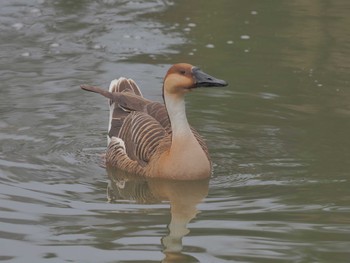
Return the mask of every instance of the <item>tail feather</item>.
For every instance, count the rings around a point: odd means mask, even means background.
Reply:
[[[136,83],[131,79],[127,79],[123,77],[118,78],[120,79],[116,79],[111,82],[108,91],[99,87],[95,86],[85,85],[81,85],[81,88],[84,90],[101,94],[105,97],[109,98],[110,114],[107,139],[109,145],[112,137],[117,137],[126,117],[127,117],[130,111],[118,104],[118,101],[114,101],[119,97],[112,94],[115,93],[129,93],[133,94],[137,96],[143,97],[142,93]]]
[[[116,79],[112,81],[109,87],[109,91],[112,92],[128,92],[133,93],[136,95],[143,97],[139,87],[137,85],[132,79],[127,79],[123,77],[118,78],[120,79]]]
[[[108,131],[108,145],[110,142],[110,138],[114,136],[114,137],[118,137],[121,128],[123,124],[124,120],[128,115],[130,111],[126,111],[115,102],[110,99],[109,101],[110,109],[110,115]],[[109,88],[109,92],[113,93],[114,92],[120,93],[127,92],[143,97],[141,92],[139,88],[135,82],[131,79],[127,79],[123,77],[118,78],[120,79],[116,79],[111,82]]]

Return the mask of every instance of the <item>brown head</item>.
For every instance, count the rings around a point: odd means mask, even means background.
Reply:
[[[178,64],[174,64],[168,71],[164,79],[163,92],[164,93],[176,95],[182,95],[190,91],[195,88],[202,87],[218,87],[227,86],[228,84],[223,80],[218,79],[203,72],[199,68],[186,63],[180,63]]]

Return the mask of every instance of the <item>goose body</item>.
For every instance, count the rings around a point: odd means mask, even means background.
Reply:
[[[141,91],[134,81],[123,77],[112,81],[108,91],[95,86],[81,85],[82,89],[98,93],[109,98],[110,112],[110,118],[108,130],[108,146],[106,154],[106,165],[120,169],[126,172],[148,177],[169,178],[187,180],[206,178],[210,176],[212,168],[207,146],[203,139],[189,124],[186,117],[184,95],[196,87],[207,87],[226,86],[227,82],[215,78],[203,72],[190,64],[180,63],[172,66],[168,71],[164,79],[163,92],[164,104],[151,101],[143,97]]]

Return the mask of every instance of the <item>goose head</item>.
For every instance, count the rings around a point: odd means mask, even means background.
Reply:
[[[201,87],[222,87],[228,85],[226,81],[216,78],[200,70],[199,68],[187,63],[178,63],[171,66],[166,75],[164,79],[163,93],[169,95],[183,95],[193,89]]]

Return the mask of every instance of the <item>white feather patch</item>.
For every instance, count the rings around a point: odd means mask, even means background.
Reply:
[[[115,103],[112,103],[110,106],[110,110],[109,119],[108,128],[107,141],[107,145],[109,145],[110,141],[111,141],[109,135],[108,135],[111,129],[112,125],[113,112],[115,107]]]
[[[116,92],[116,91],[118,88],[120,82],[126,79],[127,78],[121,77],[119,79],[115,79],[111,81],[109,88],[109,91],[112,92]]]
[[[125,152],[125,145],[124,141],[120,138],[116,137],[113,136],[111,139],[111,143],[113,143],[117,144],[122,147]]]

